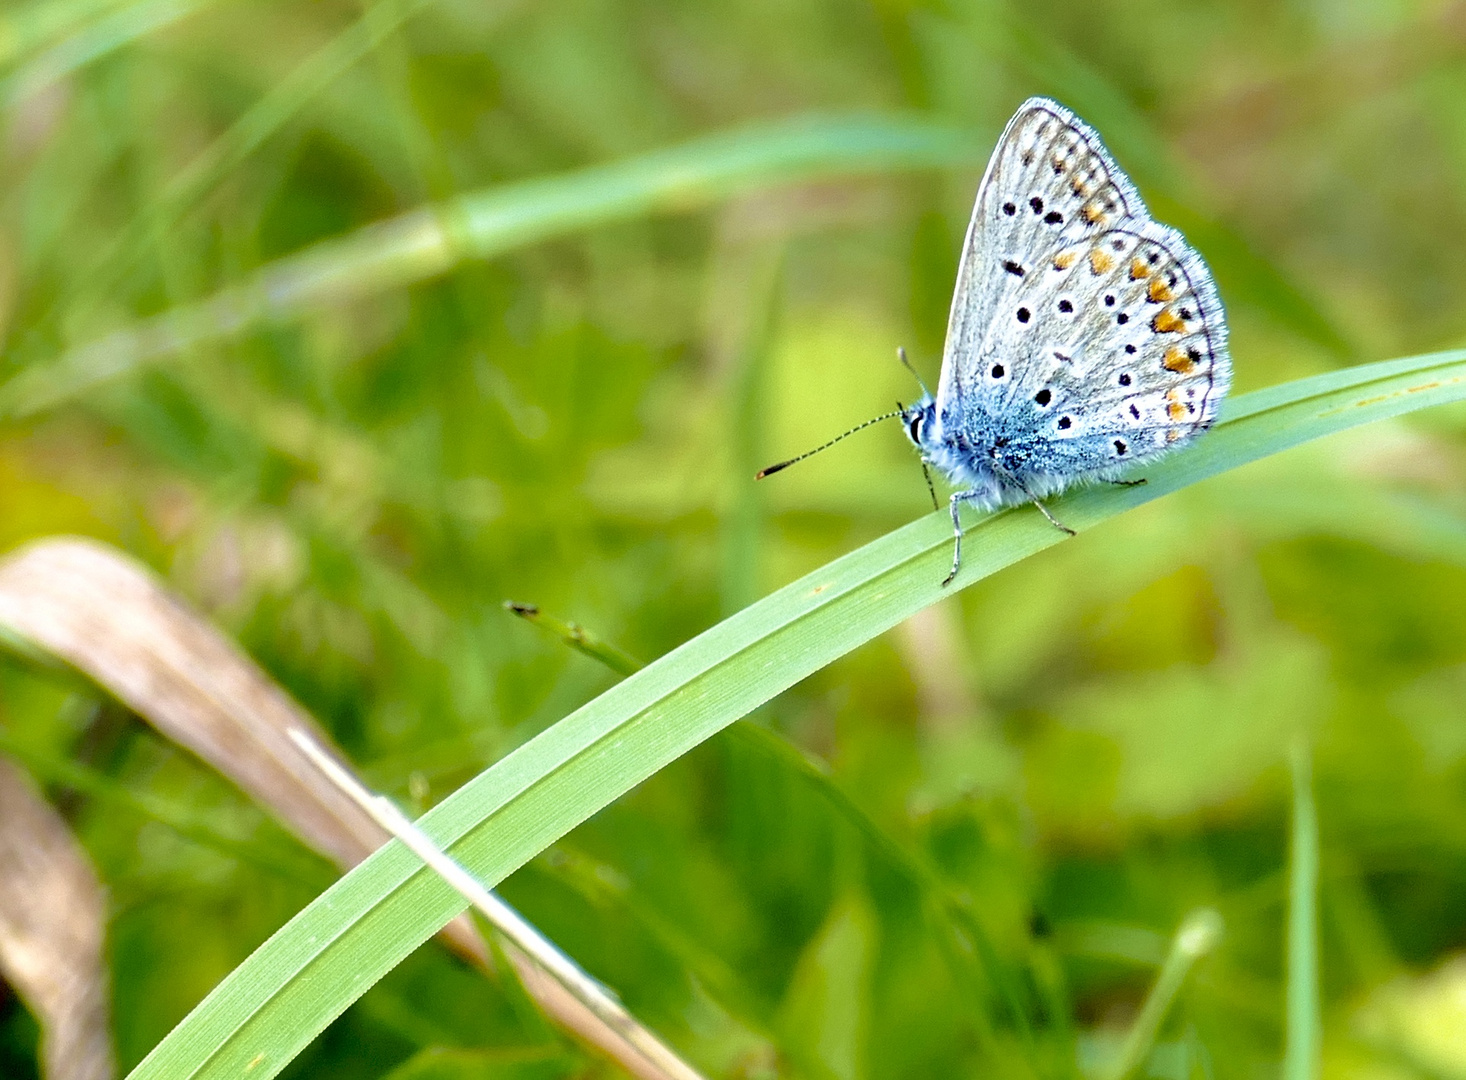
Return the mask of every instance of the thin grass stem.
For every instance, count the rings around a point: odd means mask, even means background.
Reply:
[[[1311,754],[1307,741],[1301,737],[1293,745],[1290,760],[1293,798],[1287,946],[1286,1025],[1283,1073],[1284,1080],[1313,1080],[1318,1074],[1318,1060],[1321,1037],[1317,927],[1317,895],[1319,864],[1317,815],[1312,792]]]
[[[1127,1035],[1119,1053],[1104,1075],[1105,1080],[1125,1080],[1143,1064],[1153,1048],[1162,1023],[1192,967],[1214,947],[1224,929],[1221,916],[1214,909],[1202,908],[1191,913],[1184,919],[1173,940],[1160,972]]]

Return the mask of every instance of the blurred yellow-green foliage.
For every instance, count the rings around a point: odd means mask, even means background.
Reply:
[[[63,531],[97,536],[138,555],[207,612],[327,725],[378,786],[421,808],[612,683],[615,676],[503,612],[504,599],[532,601],[650,659],[800,573],[929,510],[927,491],[900,431],[882,426],[757,488],[750,475],[912,395],[896,345],[934,379],[961,235],[987,149],[1018,101],[1053,94],[1096,126],[1162,219],[1184,228],[1213,266],[1232,324],[1239,391],[1354,362],[1458,345],[1466,334],[1466,5],[1433,0],[1165,3],[1154,0],[693,0],[27,0],[0,13],[0,365],[38,396],[0,420],[0,547]],[[506,882],[504,894],[712,1077],[1076,1076],[1121,1037],[1185,913],[1214,905],[1227,935],[1189,980],[1145,1068],[1162,1078],[1273,1076],[1281,1061],[1290,742],[1312,740],[1321,836],[1320,936],[1326,1076],[1466,1078],[1466,496],[1466,414],[1440,411],[1303,448],[1140,509],[943,602],[787,693],[752,718],[830,765],[823,785],[735,729],[666,770]],[[31,760],[81,763],[120,797],[54,790],[110,888],[115,1040],[125,1069],[332,876],[235,790],[117,706],[15,660],[0,666],[0,731]],[[815,182],[745,184],[683,212],[585,212],[556,236],[478,257],[470,237],[432,274],[333,263],[341,294],[272,309],[238,333],[202,333],[106,371],[139,321],[254,281],[278,259],[416,208],[785,119],[932,121],[968,148],[941,162],[826,170]],[[431,944],[377,985],[292,1066],[290,1077],[567,1077],[609,1072]],[[0,1074],[35,1076],[35,1022],[0,996]],[[172,803],[236,844],[216,847],[129,809],[128,791]],[[943,903],[965,911],[976,960],[958,958],[931,913]]]

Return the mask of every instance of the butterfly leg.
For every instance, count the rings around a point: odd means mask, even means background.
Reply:
[[[1071,536],[1077,535],[1076,531],[1066,525],[1053,516],[1040,500],[1036,498],[1031,498],[1032,503],[1054,527]]]
[[[959,571],[961,562],[962,529],[959,510],[960,504],[965,501],[975,501],[978,497],[978,492],[972,490],[955,492],[950,496],[949,503],[954,533],[954,553],[951,571],[941,584],[943,588],[951,583]]]
[[[1054,527],[1071,536],[1077,536],[1076,531],[1066,525],[1053,516],[1048,509],[1018,477],[1012,477],[1011,481],[1028,499]]]
[[[1128,487],[1134,487],[1143,485],[1147,482],[1145,478],[1130,480],[1108,480],[1104,482],[1117,486]]]

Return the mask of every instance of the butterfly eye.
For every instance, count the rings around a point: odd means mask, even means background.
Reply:
[[[909,432],[912,442],[920,445],[921,441],[921,429],[925,414],[919,412],[911,419],[909,427]]]

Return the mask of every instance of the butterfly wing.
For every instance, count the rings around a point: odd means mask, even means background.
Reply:
[[[939,410],[982,390],[983,382],[977,377],[999,313],[1017,309],[1008,302],[1047,256],[1104,229],[1109,223],[1147,216],[1139,195],[1105,150],[1095,132],[1057,102],[1036,96],[1023,104],[1006,126],[982,179],[963,248],[949,322],[938,395]]]
[[[1072,480],[1108,473],[1162,452],[1211,425],[1231,380],[1224,313],[1205,263],[1176,230],[1151,221],[1128,223],[1056,253],[1044,278],[1018,299],[1043,312],[1037,332],[1028,340],[1001,333],[999,348],[1015,357],[1016,373],[1005,393],[993,386],[996,408],[1015,432],[1032,432],[1034,493],[1057,490]]]
[[[1036,495],[1058,490],[1075,479],[1116,469],[1166,448],[1210,424],[1230,382],[1225,317],[1205,262],[1177,231],[1152,221],[1139,195],[1088,126],[1053,101],[1036,97],[1023,105],[1006,128],[982,182],[965,244],[950,321],[937,406],[949,430],[989,431],[1025,450],[1025,486]]]

